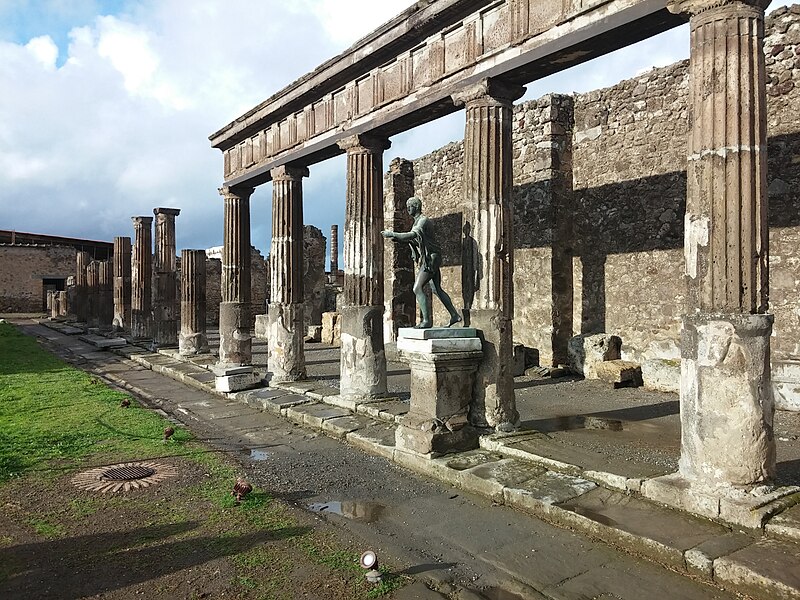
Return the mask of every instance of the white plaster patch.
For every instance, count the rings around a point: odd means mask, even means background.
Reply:
[[[685,274],[694,279],[697,277],[698,264],[698,246],[708,246],[710,233],[710,219],[703,216],[693,215],[687,212],[685,216],[685,243],[684,247],[685,263]]]
[[[574,143],[578,144],[586,140],[594,141],[598,139],[602,134],[602,128],[599,124],[598,126],[581,131],[575,132],[574,137]]]

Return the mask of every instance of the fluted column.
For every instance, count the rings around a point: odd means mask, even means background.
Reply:
[[[153,208],[155,219],[155,243],[154,262],[155,284],[153,304],[153,334],[154,342],[159,346],[174,346],[178,344],[178,313],[176,251],[175,226],[175,217],[180,214],[180,209],[170,208]]]
[[[347,153],[347,183],[345,216],[343,305],[341,313],[341,392],[357,400],[381,395],[386,393],[386,364],[383,334],[383,239],[381,235],[384,220],[383,207],[382,155],[390,145],[389,140],[357,134],[338,143]]]
[[[131,238],[119,236],[114,238],[113,273],[113,285],[114,305],[113,328],[117,330],[128,330],[131,325]]]
[[[86,270],[88,307],[87,312],[87,325],[91,328],[96,328],[100,326],[100,292],[99,261],[92,260],[88,265]]]
[[[209,352],[206,330],[206,254],[204,250],[193,250],[183,249],[181,253],[181,326],[179,338],[179,351],[181,355],[192,355]]]
[[[250,228],[250,197],[255,189],[223,187],[219,190],[224,200],[224,238],[222,264],[220,317],[219,318],[220,348],[219,358],[220,364],[225,366],[250,365],[252,361],[250,313],[251,271]]]
[[[91,259],[89,253],[84,251],[79,251],[76,255],[75,295],[75,303],[74,312],[78,321],[86,323],[88,318],[88,300],[87,277],[86,270]]]
[[[683,318],[680,403],[681,427],[681,455],[678,473],[647,482],[644,493],[661,501],[679,505],[698,513],[749,526],[760,526],[757,500],[737,486],[750,486],[770,480],[775,475],[774,410],[770,378],[770,339],[773,316],[768,314],[768,233],[767,228],[765,63],[763,53],[764,11],[770,0],[683,0],[669,2],[671,12],[690,14],[690,108],[692,128],[689,134],[685,226],[685,270],[687,285],[687,315]]]
[[[475,396],[470,416],[473,424],[508,429],[518,422],[519,415],[515,403],[513,383],[513,266],[514,246],[511,195],[513,186],[512,125],[513,101],[522,96],[524,88],[508,85],[495,80],[486,80],[453,96],[454,103],[466,107],[463,186],[465,226],[475,240],[472,264],[477,265],[473,304],[469,314],[470,325],[482,330],[484,357],[476,377]]]
[[[132,285],[131,302],[131,334],[134,339],[147,339],[151,336],[152,296],[152,224],[153,218],[148,216],[132,217],[135,232],[131,272]]]
[[[330,242],[330,273],[334,281],[336,281],[339,269],[338,264],[338,225],[336,224],[331,225]]]
[[[303,209],[302,178],[308,176],[308,169],[282,166],[271,170],[273,185],[271,261],[270,278],[269,331],[268,339],[269,349],[268,369],[272,374],[271,382],[302,380],[306,377],[304,355],[304,306],[303,269]]]

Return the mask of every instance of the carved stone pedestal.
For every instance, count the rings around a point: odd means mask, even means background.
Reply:
[[[475,374],[483,355],[481,342],[474,328],[439,328],[423,329],[401,328],[398,333],[398,354],[411,365],[411,409],[401,420],[396,432],[396,444],[398,448],[433,458],[451,452],[467,450],[478,447],[478,431],[468,423],[468,414],[472,398]]]

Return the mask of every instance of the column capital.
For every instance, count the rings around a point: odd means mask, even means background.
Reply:
[[[498,79],[488,78],[478,82],[451,95],[452,100],[456,106],[467,106],[476,102],[486,102],[490,104],[498,104],[511,106],[515,100],[518,100],[525,92],[527,88],[515,84],[511,84]]]
[[[700,14],[713,9],[738,8],[746,7],[758,10],[762,12],[769,6],[772,0],[671,0],[667,6],[668,10],[674,14],[687,14],[693,16]]]
[[[270,176],[273,181],[301,181],[303,177],[309,177],[309,171],[307,167],[294,167],[287,165],[281,165],[270,170]]]
[[[345,150],[348,154],[359,153],[367,153],[374,154],[381,153],[391,147],[391,142],[386,138],[365,134],[358,134],[343,139],[338,142],[340,149]]]
[[[256,189],[252,187],[228,186],[223,186],[218,189],[219,194],[225,199],[233,198],[240,199],[249,199]]]
[[[179,216],[181,209],[174,208],[170,208],[158,207],[153,209],[154,215],[159,215],[161,214],[173,216]]]
[[[133,221],[134,226],[139,225],[147,226],[152,225],[153,217],[147,216],[137,216],[131,217],[132,223]]]

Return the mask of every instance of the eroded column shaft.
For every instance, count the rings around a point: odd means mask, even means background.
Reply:
[[[338,225],[336,224],[331,225],[330,242],[330,274],[334,277],[334,282],[339,270],[338,263]]]
[[[682,337],[681,409],[682,434],[680,472],[685,478],[703,485],[746,485],[768,480],[775,474],[775,451],[769,363],[772,316],[766,314],[768,299],[768,212],[766,188],[766,104],[763,41],[764,12],[769,0],[684,0],[670,3],[669,10],[691,14],[690,104],[692,120],[689,142],[685,228],[685,261],[688,302]]]
[[[341,313],[341,393],[363,398],[379,396],[386,393],[386,364],[383,334],[383,241],[381,234],[384,218],[383,205],[382,154],[390,145],[388,140],[361,135],[342,140],[339,146],[347,152],[347,184],[344,241],[344,266],[343,307]]]
[[[113,274],[113,284],[114,306],[113,327],[118,330],[128,330],[131,324],[131,237],[114,237]]]
[[[513,184],[512,127],[513,101],[522,95],[524,88],[506,85],[493,80],[486,80],[452,97],[457,104],[466,106],[463,188],[465,219],[465,234],[472,237],[473,253],[472,264],[477,265],[473,307],[469,314],[470,324],[483,332],[484,356],[476,378],[474,403],[470,418],[475,425],[509,427],[518,421],[513,385],[513,267],[514,243],[511,198]]]
[[[269,350],[268,367],[274,382],[299,380],[306,378],[303,344],[304,335],[303,238],[303,213],[302,178],[309,175],[307,169],[282,166],[271,170],[273,185],[269,323]]]
[[[98,268],[99,283],[98,306],[98,325],[101,329],[108,330],[112,328],[114,310],[113,291],[113,264],[108,260],[99,262]]]
[[[87,326],[95,328],[100,326],[100,318],[99,314],[100,308],[100,290],[99,265],[98,261],[92,260],[88,265],[86,270],[87,290]]]
[[[180,215],[180,209],[168,208],[156,208],[153,210],[155,217],[155,247],[153,267],[155,273],[153,308],[153,334],[154,342],[159,346],[173,346],[178,344],[178,304],[177,291],[178,287],[176,261],[175,216]]]
[[[79,251],[76,255],[75,290],[75,306],[73,310],[79,322],[87,322],[88,314],[88,301],[87,278],[86,270],[90,261],[89,253],[84,251]]]
[[[250,331],[251,261],[250,238],[250,210],[249,201],[254,188],[235,188],[223,187],[220,192],[224,199],[224,238],[222,264],[220,318],[219,316],[220,350],[219,358],[222,365],[250,365],[252,361],[252,343]]]
[[[145,339],[151,336],[150,326],[152,313],[152,224],[153,218],[146,216],[132,217],[135,231],[131,271],[131,334],[134,339]]]
[[[208,352],[208,343],[206,331],[206,254],[204,250],[190,250],[184,249],[181,253],[181,326],[179,338],[179,351],[181,355],[191,355]]]

